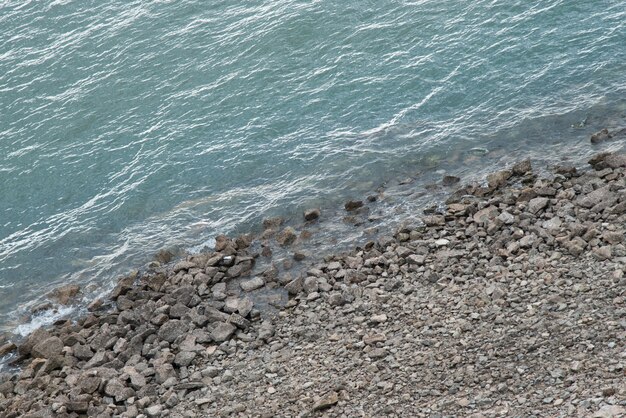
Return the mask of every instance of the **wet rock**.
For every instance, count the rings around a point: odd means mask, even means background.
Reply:
[[[0,357],[2,357],[10,353],[16,349],[17,348],[16,345],[10,342],[7,342],[7,343],[0,345]]]
[[[442,185],[445,187],[450,187],[455,185],[459,183],[460,182],[460,178],[456,176],[446,175],[445,175],[442,180]]]
[[[265,282],[262,277],[257,276],[253,278],[245,281],[240,282],[240,286],[244,291],[249,292],[260,288],[264,286]]]
[[[512,175],[511,171],[507,170],[503,170],[488,175],[487,178],[488,184],[490,188],[498,188],[504,185],[507,181]]]
[[[314,209],[310,209],[305,211],[304,214],[304,219],[307,221],[312,221],[317,219],[320,217],[321,213],[320,209],[316,208]]]
[[[604,141],[608,139],[612,138],[612,136],[609,132],[607,128],[605,128],[595,133],[590,136],[590,142],[594,144]]]
[[[526,159],[521,161],[514,164],[511,169],[513,175],[519,176],[524,175],[532,171],[531,159]]]
[[[346,202],[344,206],[345,210],[349,212],[354,211],[364,206],[364,205],[363,201],[357,200],[351,200],[347,202]]]
[[[68,284],[55,289],[47,295],[49,298],[63,305],[67,305],[77,296],[80,291],[80,286],[72,284]]]
[[[280,232],[276,238],[276,242],[280,245],[283,246],[287,246],[293,244],[297,238],[297,235],[295,230],[291,227],[286,227]]]
[[[290,295],[294,296],[302,292],[304,283],[304,278],[300,277],[299,277],[289,282],[285,287],[285,288],[288,292]]]
[[[274,217],[272,218],[268,218],[263,220],[262,225],[264,230],[268,230],[271,229],[276,230],[283,224],[284,220],[282,217]]]

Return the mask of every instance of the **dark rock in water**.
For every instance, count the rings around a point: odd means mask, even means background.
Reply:
[[[275,218],[270,218],[264,219],[262,223],[263,227],[264,230],[271,229],[277,229],[283,224],[284,220],[283,218],[279,217],[273,217]]]
[[[43,302],[34,306],[30,311],[33,315],[35,315],[42,312],[50,309],[53,307],[52,303],[48,302]]]
[[[508,170],[503,170],[488,175],[487,178],[488,184],[490,188],[498,188],[505,184],[508,179],[512,176],[512,172]]]
[[[346,202],[344,206],[346,211],[353,211],[363,207],[364,204],[363,201],[351,201],[353,200]]]
[[[252,244],[253,240],[253,236],[250,234],[243,234],[236,238],[235,242],[238,249],[243,249],[247,248]]]
[[[48,297],[59,303],[63,305],[68,305],[72,299],[76,297],[76,296],[80,291],[80,286],[72,284],[68,285],[65,285],[53,290],[53,291],[48,294]]]
[[[166,249],[160,249],[155,255],[155,260],[162,264],[166,264],[170,262],[173,258],[175,254],[171,251]]]
[[[307,221],[311,221],[319,218],[321,214],[321,213],[320,209],[316,208],[312,209],[311,209],[304,212],[304,219]]]
[[[526,159],[519,162],[515,163],[511,169],[513,175],[519,176],[523,175],[532,171],[531,159]]]
[[[573,176],[576,175],[577,171],[576,167],[568,165],[558,165],[555,169],[555,173],[558,174],[562,175],[568,178]]]
[[[446,187],[450,187],[455,185],[459,183],[460,182],[460,178],[456,176],[446,175],[445,175],[442,180],[442,185]]]
[[[587,162],[596,170],[602,170],[606,168],[613,168],[626,167],[626,154],[620,154],[605,152],[594,156]]]
[[[276,240],[279,244],[279,245],[284,246],[290,245],[297,239],[297,235],[295,230],[291,227],[286,227],[288,228],[283,229],[277,237]]]
[[[373,202],[377,201],[378,197],[379,196],[373,195],[371,195],[367,197],[367,201],[369,202]]]
[[[602,129],[602,130],[591,135],[590,140],[590,142],[595,144],[608,139],[611,139],[612,137],[607,128]]]
[[[293,255],[294,260],[299,261],[301,261],[305,259],[306,258],[306,254],[302,252],[295,252]]]

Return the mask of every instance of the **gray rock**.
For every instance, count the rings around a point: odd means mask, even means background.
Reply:
[[[174,364],[180,367],[184,367],[189,366],[196,356],[196,352],[185,351],[181,351],[176,355],[174,360]]]
[[[186,323],[180,320],[173,319],[167,322],[161,326],[158,332],[158,337],[170,343],[174,342],[178,337],[186,333],[188,329]]]
[[[215,327],[211,333],[212,338],[217,342],[223,342],[229,339],[233,335],[237,328],[231,323],[221,322]]]
[[[294,296],[298,294],[303,291],[304,280],[302,277],[298,277],[290,282],[285,286],[285,288],[288,292],[290,295]]]
[[[547,207],[548,204],[550,199],[543,197],[532,198],[528,203],[528,211],[532,213],[532,214],[536,214],[540,211]]]
[[[243,297],[245,298],[239,300],[238,303],[238,311],[241,316],[245,318],[246,317],[250,314],[254,305],[253,301],[249,298],[247,297]]]
[[[244,291],[249,292],[260,288],[264,286],[265,282],[263,278],[258,276],[254,277],[254,278],[244,281],[240,283],[240,286]]]

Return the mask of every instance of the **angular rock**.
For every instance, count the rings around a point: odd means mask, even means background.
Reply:
[[[532,213],[532,214],[536,214],[540,211],[547,207],[548,203],[549,203],[549,199],[544,197],[536,197],[538,198],[531,199],[528,203],[528,211]]]
[[[48,359],[60,355],[63,349],[64,345],[62,341],[59,337],[54,336],[40,342],[32,348],[32,356],[36,358],[41,358]]]
[[[158,337],[170,343],[174,342],[177,338],[187,332],[188,327],[183,321],[174,319],[166,322],[160,328],[158,332]]]
[[[233,335],[237,328],[231,323],[222,322],[215,327],[211,333],[212,338],[218,343],[223,342],[229,339]]]

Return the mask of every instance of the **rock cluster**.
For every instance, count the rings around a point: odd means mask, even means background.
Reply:
[[[294,278],[275,274],[249,275],[257,255],[248,248],[249,240],[217,239],[215,251],[181,260],[170,268],[123,278],[112,293],[113,310],[97,310],[77,322],[60,324],[49,330],[38,329],[17,347],[22,366],[20,373],[0,375],[0,416],[200,417],[207,416],[626,416],[626,280],[624,276],[626,208],[626,155],[602,154],[589,161],[593,169],[580,172],[572,167],[557,167],[549,180],[536,177],[528,160],[489,177],[487,187],[475,183],[452,194],[443,210],[423,217],[423,223],[402,226],[394,233],[368,242],[350,252],[327,257]],[[276,316],[263,316],[245,292],[280,284],[291,298]],[[284,228],[282,246],[295,236]],[[281,221],[265,227],[279,231]],[[232,292],[235,281],[243,293]]]

